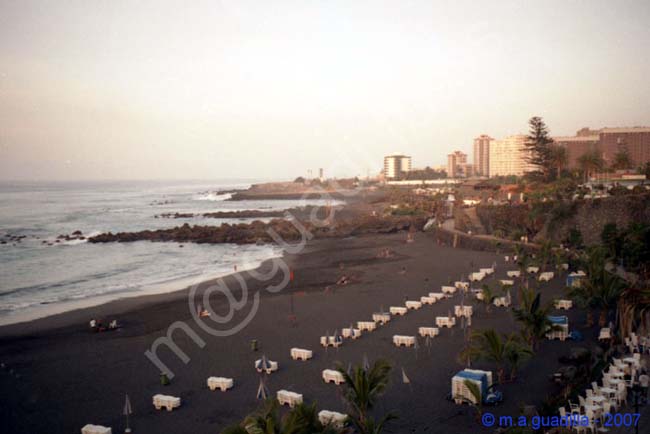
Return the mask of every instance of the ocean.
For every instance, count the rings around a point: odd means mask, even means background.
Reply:
[[[87,237],[105,232],[133,231],[171,227],[186,223],[208,225],[251,221],[253,219],[220,219],[197,217],[185,219],[154,218],[161,213],[202,213],[228,210],[271,209],[275,210],[322,203],[318,200],[268,200],[226,201],[231,196],[218,191],[247,188],[250,184],[228,180],[218,182],[192,181],[178,182],[131,181],[109,182],[29,182],[0,183],[0,241],[7,242],[0,245],[0,325],[24,321],[126,297],[177,290],[193,283],[233,272],[235,264],[239,271],[257,266],[264,260],[281,255],[281,250],[277,246],[239,245],[224,244],[214,245],[183,243],[159,243],[147,242],[92,244],[84,240],[56,241],[58,236],[80,231]],[[19,242],[12,237],[22,237]]]

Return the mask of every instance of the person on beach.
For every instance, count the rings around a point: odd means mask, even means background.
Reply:
[[[97,321],[95,319],[91,319],[89,324],[92,331],[97,331]]]

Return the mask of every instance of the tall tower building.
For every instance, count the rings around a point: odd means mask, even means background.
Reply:
[[[451,178],[456,178],[462,176],[466,176],[466,173],[464,172],[464,168],[467,164],[467,154],[460,151],[455,151],[452,153],[448,154],[447,171],[447,176]]]
[[[527,135],[513,135],[501,140],[494,140],[490,143],[489,152],[489,177],[514,175],[520,176],[527,172],[536,170],[527,160],[528,152],[525,145],[527,139]]]
[[[474,139],[473,157],[474,175],[477,176],[489,176],[489,162],[490,142],[494,140],[489,136],[484,134]]]

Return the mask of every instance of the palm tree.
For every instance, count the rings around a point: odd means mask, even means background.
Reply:
[[[373,407],[388,385],[390,373],[392,369],[388,361],[379,358],[367,370],[363,365],[355,366],[349,374],[341,365],[336,368],[344,376],[344,397],[350,409],[349,414],[349,420],[356,431],[361,434],[376,434],[381,432],[389,421],[397,417],[394,413],[390,412],[377,421],[369,414]]]
[[[617,312],[620,333],[622,338],[629,336],[631,332],[636,331],[642,333],[647,333],[650,329],[650,287],[631,287],[624,290],[621,295],[618,303]]]
[[[342,430],[330,425],[324,425],[320,423],[317,413],[316,405],[301,403],[292,408],[282,419],[279,414],[279,403],[274,399],[268,398],[260,409],[245,418],[242,424],[229,427],[222,431],[222,434],[333,434],[342,433]]]
[[[558,145],[553,144],[549,146],[549,162],[557,171],[557,179],[561,178],[562,169],[568,165],[568,153],[566,147]]]
[[[550,303],[544,306],[541,305],[541,293],[536,293],[532,290],[527,289],[522,291],[522,299],[519,308],[513,310],[513,314],[516,320],[522,324],[523,328],[522,334],[533,350],[537,348],[538,341],[543,339],[548,331],[559,327],[554,325],[548,317],[551,307]]]
[[[578,165],[582,170],[584,174],[585,178],[585,182],[589,179],[589,175],[594,172],[602,169],[604,165],[604,161],[601,154],[598,150],[594,150],[581,155],[578,159]]]
[[[482,298],[477,298],[478,303],[484,304],[486,313],[490,313],[492,304],[496,296],[490,286],[484,283],[481,288],[481,292]]]
[[[625,281],[616,275],[606,271],[605,270],[603,280],[595,293],[595,304],[599,307],[600,311],[599,323],[600,327],[604,327],[606,325],[609,314],[609,310],[615,307],[618,300],[625,287]]]
[[[477,420],[479,420],[482,415],[482,410],[483,398],[480,389],[476,383],[467,379],[463,383],[473,397],[473,400],[465,399],[466,403],[467,402],[475,408],[477,413]]]
[[[470,346],[459,354],[459,359],[482,360],[494,363],[497,367],[497,381],[500,383],[504,382],[506,365],[510,366],[511,372],[515,373],[523,361],[530,357],[532,353],[528,347],[522,344],[518,336],[514,333],[507,335],[501,335],[493,329],[476,330],[472,333]]]
[[[619,150],[614,156],[611,166],[611,168],[615,170],[620,170],[629,169],[633,167],[633,163],[630,156],[629,152],[625,146],[622,146]]]

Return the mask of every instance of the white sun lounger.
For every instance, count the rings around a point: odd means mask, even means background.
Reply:
[[[385,324],[391,320],[391,315],[390,313],[382,312],[376,312],[378,313],[373,313],[372,318],[374,322],[378,323]]]
[[[456,322],[456,321],[455,317],[439,316],[438,318],[437,316],[435,322],[438,327],[446,327],[450,328],[454,326]]]
[[[472,306],[465,306],[458,305],[454,306],[454,313],[456,317],[460,317],[462,316],[467,317],[471,317],[473,313],[473,309]]]
[[[157,411],[164,407],[167,411],[171,411],[175,408],[180,407],[181,403],[181,399],[178,397],[169,396],[167,395],[157,394],[153,396],[153,404]]]
[[[485,298],[484,293],[482,289],[478,289],[480,290],[474,290],[474,292],[473,292],[477,300],[482,300]]]
[[[81,428],[81,433],[84,434],[112,434],[112,429],[108,427],[101,426],[99,425],[88,424]]]
[[[554,304],[556,309],[562,309],[567,310],[572,308],[573,304],[572,300],[562,299],[558,300],[556,300]]]
[[[509,270],[511,271],[507,271],[506,273],[508,277],[520,277],[521,273],[519,270]]]
[[[375,330],[377,326],[375,322],[373,321],[360,321],[358,322],[357,323],[357,327],[362,331],[371,331]]]
[[[283,389],[278,391],[276,397],[281,406],[287,404],[292,408],[297,405],[303,402],[303,398],[302,394],[297,393],[289,391]]]
[[[339,385],[345,382],[344,378],[342,373],[336,370],[328,369],[326,369],[322,371],[322,377],[325,383],[329,383],[333,382],[337,385]]]
[[[531,274],[538,273],[539,271],[539,267],[533,266],[529,266],[526,271]]]
[[[418,332],[422,337],[427,337],[425,336],[434,337],[438,335],[439,335],[439,328],[437,327],[419,327]]]
[[[552,272],[544,272],[539,274],[539,281],[549,281],[554,278],[554,273]]]
[[[320,339],[320,344],[324,347],[326,347],[331,346],[336,348],[340,346],[342,342],[337,342],[335,336],[321,336]]]
[[[431,305],[437,302],[437,298],[428,296],[421,296],[420,298],[420,302],[423,304],[427,304]]]
[[[360,337],[361,335],[361,330],[357,328],[343,328],[342,331],[342,336],[345,338],[349,338],[356,339]]]
[[[393,343],[398,347],[402,346],[409,347],[413,346],[415,343],[415,336],[395,335],[393,337]]]
[[[321,410],[318,414],[319,422],[324,425],[330,425],[334,427],[339,428],[343,427],[348,416],[344,414],[338,412],[326,410]]]
[[[504,255],[504,260],[505,262],[509,262],[510,258],[507,254],[505,257]]]
[[[469,275],[469,280],[473,282],[477,282],[483,280],[486,276],[486,274],[482,272],[474,272]]]
[[[405,302],[405,305],[407,309],[411,309],[416,310],[421,308],[422,307],[422,303],[423,302],[410,300]]]
[[[457,288],[454,286],[442,286],[441,291],[445,294],[453,294],[456,292]]]
[[[502,285],[507,286],[512,286],[514,285],[514,281],[509,279],[500,279],[499,281]]]
[[[407,313],[407,309],[406,307],[398,306],[391,306],[389,309],[389,310],[392,315],[404,315]]]
[[[469,282],[457,281],[454,284],[454,285],[457,289],[461,289],[468,290],[469,288]]]
[[[445,293],[443,292],[430,292],[428,296],[437,299],[435,300],[440,300],[445,298]]]
[[[610,328],[601,328],[601,331],[600,329],[598,340],[608,340],[612,338]]]
[[[307,361],[307,360],[312,358],[313,357],[313,353],[311,350],[296,348],[295,347],[290,349],[290,354],[293,360],[298,360]]]
[[[214,392],[217,388],[224,392],[227,390],[232,388],[234,384],[233,378],[219,377],[209,377],[207,380],[207,385],[210,390]]]
[[[259,372],[266,371],[267,374],[271,374],[273,372],[278,370],[278,362],[269,360],[268,361],[270,367],[267,369],[258,369],[257,366],[261,361],[261,359],[259,359],[255,361],[254,366],[255,366],[257,371]]]
[[[490,275],[494,273],[494,269],[491,267],[487,268],[481,268],[480,267],[479,272],[485,273],[486,275]]]
[[[563,270],[568,270],[569,268],[569,264],[567,263],[564,263],[560,264],[559,268]]]
[[[496,297],[493,302],[494,305],[498,307],[509,307],[511,304],[505,296],[501,296],[503,297]]]
[[[546,338],[550,340],[560,339],[558,340],[562,341],[566,340],[569,337],[568,324],[557,324],[562,328],[559,330],[554,330],[550,331],[546,334]]]

